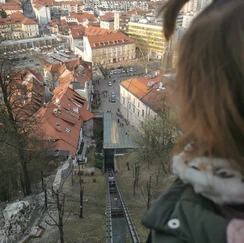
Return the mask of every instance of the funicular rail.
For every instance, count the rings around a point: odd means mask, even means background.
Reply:
[[[112,220],[113,214],[120,215],[121,218],[122,216],[126,220],[131,237],[133,243],[140,243],[142,242],[139,236],[135,225],[130,214],[128,207],[119,189],[114,173],[112,169],[108,169],[107,172],[107,191],[106,212],[106,243],[114,242],[113,241]],[[111,195],[115,194],[119,197],[115,200],[117,200],[120,202],[120,206],[114,207],[112,205]]]

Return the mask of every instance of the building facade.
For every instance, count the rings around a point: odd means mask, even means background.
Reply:
[[[16,12],[16,13],[11,14],[9,18],[1,18],[0,21],[0,29],[3,37],[10,40],[21,39],[32,37],[35,37],[39,35],[39,29],[38,24],[34,21],[26,17],[21,13],[20,12]]]
[[[85,61],[89,61],[96,65],[99,64],[103,64],[116,63],[121,62],[125,60],[131,60],[135,58],[135,44],[133,40],[127,36],[120,32],[115,32],[109,33],[97,36],[92,35],[92,36],[83,36],[84,48],[84,53],[83,58]]]
[[[163,59],[162,58],[163,54],[167,45],[167,43],[162,33],[162,24],[150,23],[146,22],[142,23],[144,22],[129,22],[128,25],[129,26],[128,31],[129,36],[135,40],[136,40],[136,44],[138,48],[142,50],[144,54],[151,58]]]
[[[97,0],[84,0],[83,2],[84,10],[102,9],[106,11],[129,11],[136,8],[140,8],[144,10],[148,10],[149,5],[149,1],[145,0],[139,1],[141,0],[131,0],[133,1],[127,0],[101,0],[103,1]]]
[[[148,118],[152,118],[156,119],[159,115],[163,108],[170,104],[172,101],[173,91],[168,87],[163,84],[164,79],[167,79],[168,77],[157,76],[152,78],[146,78],[144,77],[127,80],[120,83],[120,111],[123,117],[132,125],[139,131],[142,123]]]
[[[33,8],[35,15],[35,16],[37,20],[40,25],[44,25],[48,24],[51,20],[51,14],[50,7],[47,5],[35,4],[33,7]]]

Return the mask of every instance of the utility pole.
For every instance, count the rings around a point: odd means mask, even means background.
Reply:
[[[41,175],[42,185],[42,190],[44,191],[45,201],[45,208],[47,208],[47,188],[46,183],[44,183],[43,171],[41,171]]]

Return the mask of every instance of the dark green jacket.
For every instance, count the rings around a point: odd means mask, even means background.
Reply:
[[[229,220],[222,216],[218,207],[211,201],[199,195],[195,194],[192,187],[188,185],[185,185],[178,179],[164,194],[160,196],[150,208],[142,220],[143,225],[152,230],[151,231],[147,243],[222,243],[226,243],[226,230]]]

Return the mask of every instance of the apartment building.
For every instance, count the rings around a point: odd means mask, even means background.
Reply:
[[[134,40],[120,32],[113,31],[99,35],[88,35],[83,37],[84,47],[84,52],[83,59],[91,62],[95,64],[105,64],[121,62],[125,60],[130,60],[135,58],[135,45]]]
[[[50,9],[52,18],[58,18],[63,15],[66,16],[68,16],[70,12],[71,14],[72,12],[77,13],[81,13],[83,9],[82,4],[80,1],[54,1],[52,6],[50,6]]]
[[[166,75],[164,76],[159,76],[151,78],[142,77],[126,80],[120,83],[120,111],[123,117],[132,125],[139,130],[141,125],[145,119],[149,118],[157,118],[164,107],[168,106],[174,103],[173,92],[171,88],[163,84],[166,79],[173,79],[173,75]]]
[[[39,24],[44,25],[48,24],[51,20],[51,14],[50,7],[48,5],[36,4],[34,5],[33,6],[33,10],[35,14],[35,16]]]
[[[38,24],[34,21],[26,17],[21,13],[20,12],[16,12],[16,13],[11,14],[9,18],[1,18],[0,21],[0,30],[4,38],[12,40],[17,39],[21,39],[26,38],[35,37],[39,35],[39,31]]]
[[[109,29],[113,30],[114,28],[114,14],[112,13],[107,13],[101,16],[100,17],[100,27],[104,29]]]
[[[2,9],[7,13],[5,14],[10,15],[14,13],[19,12],[23,13],[23,11],[19,4],[15,3],[17,2],[12,1],[10,2],[8,2],[2,6]]]
[[[141,19],[137,22],[132,22],[132,21],[128,23],[128,32],[129,36],[135,40],[137,48],[140,49],[138,54],[140,55],[143,52],[145,56],[144,58],[153,58],[162,59],[167,43],[165,39],[162,34],[162,23],[152,22],[150,22],[146,19]]]
[[[148,10],[149,5],[149,1],[145,0],[131,0],[133,1],[127,0],[101,0],[103,1],[97,0],[84,0],[83,2],[84,10],[102,9],[106,11],[114,11],[112,10],[119,11],[129,11],[136,8],[142,8],[140,9]]]

